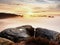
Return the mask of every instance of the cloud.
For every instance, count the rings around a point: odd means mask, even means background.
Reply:
[[[5,3],[5,4],[12,4],[12,5],[14,4],[14,5],[20,5],[20,4],[23,4],[24,5],[26,4],[26,5],[30,5],[30,3],[32,3],[32,5],[39,6],[43,7],[44,5],[39,5],[39,4],[48,4],[49,5],[49,8],[51,6],[52,8],[60,9],[60,0],[0,0],[0,3]],[[51,5],[52,5],[52,6]],[[54,6],[53,6],[54,5]],[[46,6],[45,6],[46,7]],[[48,6],[47,6],[48,7]]]
[[[0,3],[11,3],[11,1],[7,0],[0,0]]]
[[[60,2],[60,0],[37,0],[35,1],[40,2],[51,3],[56,3]]]
[[[60,1],[60,0],[0,0],[0,3],[8,3],[6,4],[13,3],[19,3],[23,2],[30,3],[59,3]]]
[[[9,4],[13,4],[14,2],[14,4],[18,3],[19,5],[20,1],[21,0],[0,0],[0,3]]]

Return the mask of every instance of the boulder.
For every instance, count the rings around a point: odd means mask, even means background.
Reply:
[[[21,28],[21,29],[9,28],[10,29],[6,29],[0,33],[0,37],[6,38],[15,42],[21,41],[22,40],[26,40],[29,36],[30,38],[30,36],[26,30],[26,29]]]
[[[39,37],[39,36],[45,38],[46,38],[50,40],[56,40],[56,36],[60,33],[55,31],[54,31],[42,28],[36,28],[36,35],[34,36]]]
[[[36,30],[34,30],[34,28],[30,25],[22,25],[24,26],[20,26],[15,28],[10,28],[6,29],[1,32],[0,33],[0,37],[8,39],[16,43],[18,42],[25,41],[32,37],[35,38],[39,37],[46,38],[50,40],[59,40],[60,43],[60,33],[55,31],[50,30],[42,28],[36,28]]]

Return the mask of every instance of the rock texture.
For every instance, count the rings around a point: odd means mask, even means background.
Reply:
[[[38,36],[49,39],[50,40],[56,40],[57,37],[56,36],[60,33],[55,31],[54,31],[42,28],[36,28],[36,37],[40,37]]]
[[[15,28],[18,29],[22,28],[26,29],[28,33],[30,36],[34,36],[34,28],[30,25],[25,25]]]
[[[35,34],[31,31],[35,31],[32,29],[34,28],[28,26],[24,27],[26,26],[20,26],[22,27],[12,28],[6,29],[0,33],[0,37],[6,38],[11,40],[15,42],[20,42],[18,41],[27,40],[30,36],[31,38],[32,34]],[[31,29],[29,28],[33,28]]]
[[[36,38],[40,37],[45,38],[51,41],[51,40],[56,41],[58,41],[60,44],[60,33],[55,31],[50,30],[42,28],[36,28],[36,29],[29,25],[25,25],[18,27],[14,28],[10,28],[6,29],[1,32],[0,33],[0,37],[8,39],[16,43],[23,41],[29,40],[29,38],[34,37],[32,38]]]
[[[0,37],[0,45],[11,45],[15,43],[10,40],[3,38]]]

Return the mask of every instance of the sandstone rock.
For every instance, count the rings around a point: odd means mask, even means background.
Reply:
[[[15,43],[10,40],[3,38],[0,37],[0,45],[11,45]]]

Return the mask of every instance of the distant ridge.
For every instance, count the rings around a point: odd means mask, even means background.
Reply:
[[[15,14],[7,13],[0,13],[0,19],[10,18],[19,16],[21,17],[23,16]]]

